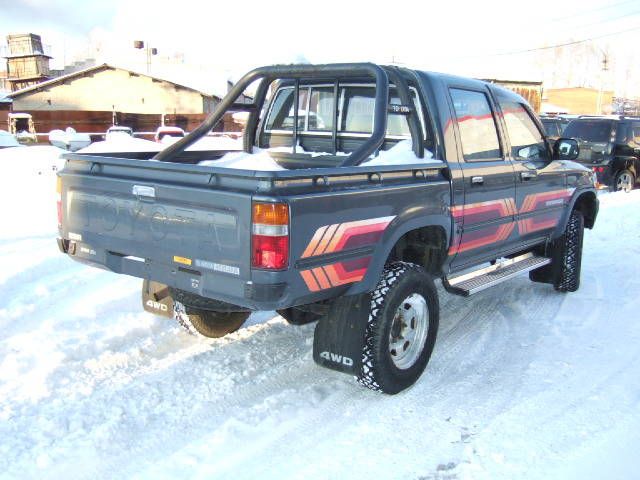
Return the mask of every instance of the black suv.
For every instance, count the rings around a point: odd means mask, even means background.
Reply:
[[[563,133],[564,137],[574,138],[579,141],[580,151],[578,161],[591,168],[596,173],[599,186],[608,187],[614,191],[624,190],[629,191],[633,189],[640,174],[640,117],[611,116],[589,117],[584,116],[574,120],[568,125]]]

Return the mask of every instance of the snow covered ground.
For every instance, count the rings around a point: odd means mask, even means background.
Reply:
[[[414,387],[396,396],[384,396],[359,388],[351,378],[316,367],[311,358],[313,326],[291,327],[273,312],[254,313],[245,329],[220,340],[203,340],[188,335],[172,322],[141,311],[139,280],[85,267],[59,254],[56,245],[55,178],[51,170],[11,161],[11,150],[0,151],[0,202],[3,220],[0,232],[0,479],[77,479],[270,478],[535,479],[638,478],[637,444],[640,439],[640,275],[640,193],[603,195],[596,230],[586,232],[581,289],[565,296],[548,286],[530,283],[525,276],[467,299],[440,292],[442,310],[439,337],[428,370]],[[49,165],[55,152],[39,152],[34,160]]]

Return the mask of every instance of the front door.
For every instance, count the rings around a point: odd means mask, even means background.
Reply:
[[[501,252],[506,251],[514,240],[515,220],[515,183],[514,172],[511,162],[505,159],[500,143],[496,123],[496,119],[490,98],[486,90],[472,90],[464,88],[449,88],[455,116],[462,160],[460,164],[464,179],[464,203],[452,206],[452,212],[460,238],[454,238],[450,255],[456,254],[451,264],[454,269],[459,269],[469,265],[499,257]]]
[[[551,153],[539,128],[532,118],[532,112],[522,104],[497,92],[496,96],[501,111],[509,143],[508,157],[513,163],[516,176],[516,193],[517,227],[522,245],[538,243],[550,235],[560,220],[573,192],[566,187],[566,180],[561,163],[557,161],[551,161]]]

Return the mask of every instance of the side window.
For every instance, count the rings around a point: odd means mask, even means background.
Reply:
[[[266,130],[293,130],[294,108],[293,110],[294,98],[294,88],[284,88],[279,90],[272,106],[266,125]],[[307,102],[308,89],[300,88],[299,93],[298,126],[298,130],[303,130],[305,125],[305,118],[306,114],[305,110]]]
[[[469,161],[493,160],[501,158],[500,146],[494,117],[486,93],[452,88],[450,92],[453,103],[461,138],[464,160]]]
[[[523,105],[514,101],[498,96],[498,102],[501,108],[512,150],[511,154],[514,159],[521,160],[550,160],[544,138],[526,109]]]
[[[371,133],[373,128],[374,107],[375,101],[375,89],[370,87],[346,87],[343,89],[344,99],[344,110],[340,127],[341,131],[347,133]],[[393,136],[410,137],[410,132],[406,115],[394,115],[390,114],[387,118],[387,126],[386,135]],[[399,105],[401,102],[395,88],[391,88],[389,96],[389,103]],[[414,90],[410,90],[414,105],[421,114],[421,109]]]
[[[313,131],[332,131],[333,127],[333,117],[334,93],[332,87],[313,87],[311,90],[308,113],[308,130]]]
[[[633,122],[632,125],[632,139],[631,139],[635,144],[640,145],[640,122]]]

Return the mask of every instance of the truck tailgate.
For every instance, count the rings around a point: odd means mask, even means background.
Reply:
[[[195,176],[195,182],[169,181],[165,173],[145,170],[142,177],[94,175],[89,172],[65,169],[60,173],[63,180],[62,207],[63,225],[61,235],[74,244],[73,253],[78,260],[103,266],[110,270],[143,278],[150,278],[189,291],[222,299],[241,296],[245,282],[250,279],[250,236],[251,194],[218,190]]]

